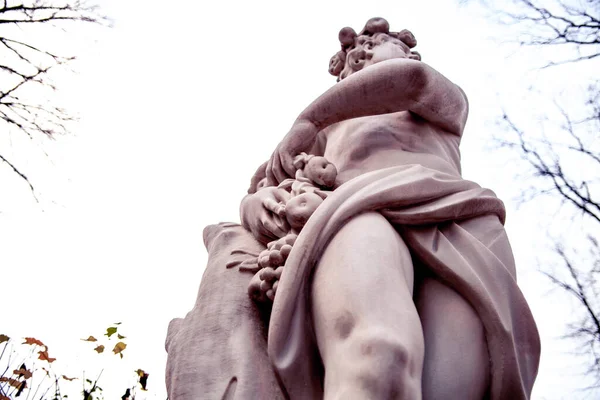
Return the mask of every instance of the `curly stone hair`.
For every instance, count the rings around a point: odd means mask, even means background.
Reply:
[[[339,40],[341,44],[341,50],[334,55],[330,60],[329,67],[329,73],[337,77],[339,82],[351,73],[351,69],[346,62],[348,52],[362,45],[365,39],[377,36],[385,35],[389,38],[394,38],[399,40],[410,49],[414,48],[417,42],[413,34],[408,30],[403,30],[399,32],[389,32],[389,22],[382,18],[377,17],[369,19],[361,32],[357,34],[353,28],[349,27],[342,28],[339,33]],[[411,58],[418,60],[422,59],[417,51],[410,51]]]

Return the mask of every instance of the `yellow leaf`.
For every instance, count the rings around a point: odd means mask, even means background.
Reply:
[[[95,337],[91,336],[90,336],[86,339],[81,339],[82,341],[95,342],[98,340]]]
[[[147,391],[147,382],[149,375],[148,373],[141,369],[138,369],[136,372],[139,377],[139,381],[140,385],[142,388],[142,390]]]
[[[97,346],[94,350],[98,352],[96,353],[100,353],[99,354],[103,352],[105,348],[105,346],[104,345],[101,345]]]
[[[115,355],[118,354],[122,357],[121,358],[123,357],[122,353],[124,349],[128,346],[126,344],[122,342],[118,342],[113,349],[113,352]]]

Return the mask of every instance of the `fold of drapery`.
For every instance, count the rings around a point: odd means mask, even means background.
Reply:
[[[368,211],[378,211],[396,227],[408,246],[413,256],[442,282],[455,290],[471,304],[481,319],[486,335],[491,362],[490,396],[492,400],[529,398],[539,363],[540,343],[536,325],[525,300],[516,283],[512,253],[502,226],[505,216],[504,206],[494,193],[460,177],[435,171],[418,165],[406,165],[370,172],[345,183],[335,190],[318,208],[302,230],[286,262],[285,269],[280,281],[271,316],[268,338],[268,353],[282,385],[291,399],[322,398],[322,367],[312,328],[309,304],[310,280],[318,259],[329,242],[342,226],[355,216]]]

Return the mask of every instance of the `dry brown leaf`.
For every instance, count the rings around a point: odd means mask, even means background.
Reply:
[[[43,351],[38,351],[39,357],[37,358],[43,361],[47,361],[49,363],[55,362],[56,358],[53,358],[49,357],[48,351],[47,349]]]
[[[32,377],[32,372],[24,368],[20,368],[20,369],[15,370],[12,372],[16,375],[19,375],[19,377],[23,377],[24,379],[28,379]]]
[[[32,337],[25,337],[25,342],[21,343],[23,344],[32,345],[36,345],[45,347],[44,343],[37,339]]]
[[[12,378],[4,377],[0,377],[0,382],[8,382],[9,385],[16,388],[26,388],[27,386],[25,381],[20,381],[16,379]]]

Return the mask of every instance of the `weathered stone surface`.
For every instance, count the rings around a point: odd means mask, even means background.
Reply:
[[[171,399],[285,399],[279,386],[267,355],[266,345],[268,312],[262,312],[246,293],[252,274],[239,272],[225,266],[233,259],[242,260],[253,256],[243,253],[231,254],[235,249],[257,254],[263,248],[240,224],[218,224],[209,226],[204,231],[204,241],[209,254],[209,260],[201,282],[195,307],[182,319],[175,319],[170,323],[166,343],[166,349],[169,355],[166,373],[167,390]]]
[[[529,399],[538,369],[540,344],[535,322],[517,283],[514,261],[504,227],[504,206],[493,192],[461,178],[459,145],[469,111],[465,93],[436,70],[421,61],[415,37],[408,31],[392,32],[384,18],[370,19],[361,32],[345,27],[339,34],[341,49],[330,60],[329,71],[339,80],[301,113],[268,162],[259,168],[241,205],[241,225],[211,225],[205,233],[210,262],[200,287],[197,304],[184,320],[174,320],[169,327],[167,381],[170,399],[224,398],[359,399]]]

